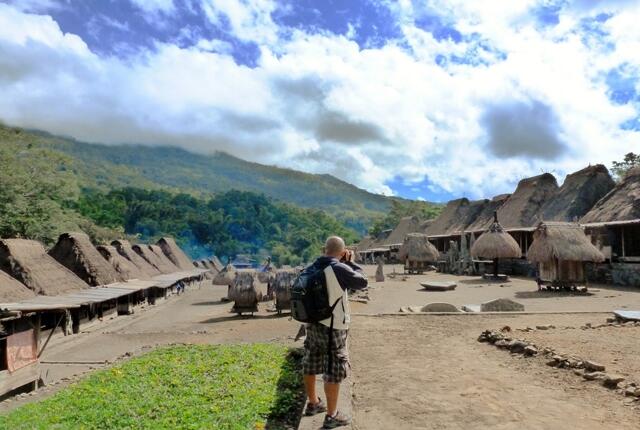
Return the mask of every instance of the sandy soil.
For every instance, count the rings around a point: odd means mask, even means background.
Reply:
[[[375,266],[367,265],[364,270],[370,278],[372,289],[370,294],[372,301],[363,312],[372,313],[397,312],[403,306],[420,306],[434,302],[445,302],[460,306],[470,304],[478,304],[499,298],[509,298],[523,304],[526,311],[587,311],[610,312],[616,309],[640,309],[640,288],[616,287],[601,285],[591,285],[591,295],[571,295],[560,293],[537,292],[537,284],[530,278],[511,278],[510,282],[502,283],[489,283],[477,277],[459,276],[429,272],[423,275],[410,275],[406,281],[402,281],[400,276],[392,280],[388,275],[395,269],[397,273],[402,273],[402,266],[393,266],[389,265],[385,267],[386,280],[382,283],[374,283]],[[429,292],[423,289],[418,282],[429,281],[455,281],[458,287],[453,291],[439,292]]]
[[[568,325],[575,321],[575,316],[549,315],[464,317],[412,315],[414,316],[356,317],[352,332],[354,423],[355,429],[554,429],[637,429],[640,414],[635,406],[625,406],[623,397],[596,384],[584,382],[570,372],[545,366],[542,359],[518,358],[494,347],[475,341],[481,329],[522,324],[545,324]]]

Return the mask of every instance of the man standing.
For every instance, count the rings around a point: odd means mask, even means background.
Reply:
[[[337,410],[340,384],[349,374],[350,370],[347,341],[350,315],[347,289],[357,290],[366,288],[368,282],[360,267],[353,262],[354,256],[353,252],[346,249],[345,243],[340,237],[332,236],[327,239],[324,248],[324,256],[320,257],[305,270],[316,271],[325,271],[326,285],[331,303],[338,303],[331,318],[307,326],[306,330],[307,336],[304,344],[305,352],[303,363],[304,381],[308,402],[305,414],[309,416],[327,411],[323,428],[330,429],[350,424],[351,418]],[[317,374],[323,374],[324,390],[327,401],[326,406],[316,394],[316,378]],[[330,328],[333,320],[333,329]]]

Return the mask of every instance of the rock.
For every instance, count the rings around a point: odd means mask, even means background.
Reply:
[[[495,342],[494,345],[499,348],[508,348],[509,346],[509,342],[503,339],[502,339]]]
[[[533,346],[531,345],[527,345],[524,349],[523,351],[524,355],[529,356],[537,355],[538,354],[538,350]]]
[[[536,328],[538,330],[546,330],[553,329],[556,327],[552,325],[537,325]]]
[[[528,344],[522,341],[518,340],[512,340],[508,345],[509,350],[514,353],[522,353],[527,346],[528,346]]]
[[[616,322],[616,317],[607,317],[606,322],[608,323],[612,323]]]
[[[452,304],[446,303],[434,302],[436,303],[430,303],[421,308],[421,312],[461,312],[458,308]]]
[[[521,304],[506,298],[501,298],[481,304],[481,312],[521,312],[525,310],[525,306]]]
[[[580,369],[575,369],[574,368],[573,373],[578,376],[582,376],[584,375],[584,371]]]
[[[404,306],[399,309],[400,314],[401,313],[407,313],[412,312],[410,311],[408,306]]]
[[[639,388],[631,386],[625,389],[625,396],[640,397],[640,388]]]
[[[602,372],[586,372],[582,375],[584,379],[592,381],[597,380],[602,380],[607,376]]]
[[[626,379],[622,376],[613,374],[615,375],[606,375],[603,380],[603,382],[602,382],[605,387],[613,389],[617,388],[619,383],[624,381]]]
[[[605,370],[605,366],[595,362],[587,360],[583,361],[585,369],[586,369],[591,372],[601,372]]]

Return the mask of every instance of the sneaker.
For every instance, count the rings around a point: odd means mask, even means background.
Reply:
[[[313,404],[309,403],[308,403],[305,411],[305,415],[308,416],[312,416],[317,414],[322,413],[327,411],[326,405],[323,403],[321,399],[319,399],[318,403]]]
[[[338,412],[334,417],[330,417],[328,414],[325,418],[322,429],[333,429],[339,427],[346,426],[351,424],[351,417],[347,416],[340,412]]]

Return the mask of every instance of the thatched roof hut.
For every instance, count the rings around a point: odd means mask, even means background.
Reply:
[[[100,253],[125,280],[136,279],[149,279],[150,276],[142,272],[138,267],[125,257],[120,254],[114,246],[108,245],[100,245],[96,247]]]
[[[163,237],[156,243],[160,247],[165,255],[178,267],[183,270],[192,270],[193,266],[192,261],[182,250],[176,243],[174,239],[170,237]]]
[[[9,303],[27,299],[34,297],[35,293],[23,284],[1,270],[0,271],[0,302]]]
[[[68,292],[89,288],[89,285],[46,253],[45,249],[42,244],[36,241],[23,239],[2,239],[0,243],[0,268],[38,294],[53,296]]]
[[[581,262],[585,261],[592,262],[601,262],[605,259],[602,253],[595,247],[584,233],[583,229],[578,223],[554,222],[544,222],[539,224],[534,234],[534,240],[528,251],[527,256],[528,260],[533,263],[543,263],[556,260]]]
[[[88,235],[78,232],[70,232],[68,233],[63,233],[59,238],[55,246],[49,251],[49,255],[61,264],[73,272],[84,281],[93,286],[105,285],[126,280],[115,269],[98,251],[93,245]]]
[[[218,258],[217,256],[213,256],[210,260],[210,261],[217,272],[220,272],[224,267],[224,266]]]
[[[542,210],[542,219],[546,221],[558,221],[573,222],[577,221],[589,212],[596,204],[601,199],[606,195],[615,187],[615,183],[606,167],[600,164],[600,165],[589,166],[579,171],[568,175],[556,194],[544,206]]]
[[[365,251],[371,248],[375,241],[375,238],[374,238],[370,236],[366,236],[362,238],[362,239],[356,246],[356,250],[359,252]]]
[[[167,273],[172,273],[181,271],[181,269],[177,266],[166,256],[162,250],[158,245],[151,244],[147,245],[151,252],[155,254],[162,263],[166,270],[171,270]]]
[[[132,245],[132,249],[150,265],[163,274],[173,273],[177,271],[174,264],[168,265],[163,261],[151,250],[147,244],[136,244]]]
[[[510,196],[510,194],[502,194],[492,198],[491,200],[487,200],[481,211],[478,214],[473,222],[465,228],[465,231],[474,232],[482,232],[488,230],[494,221],[494,213],[501,208]]]
[[[542,218],[542,207],[555,195],[558,190],[557,182],[554,176],[548,173],[545,173],[541,175],[521,180],[518,185],[515,192],[505,201],[498,211],[498,216],[501,221],[502,226],[506,229],[517,228],[530,228],[535,226]]]
[[[417,262],[436,262],[439,257],[439,253],[435,247],[430,242],[425,234],[417,233],[411,233],[406,236],[402,245],[399,250],[398,256],[401,261],[407,260]]]
[[[512,258],[520,258],[522,254],[519,244],[515,240],[510,234],[504,231],[494,214],[494,221],[487,231],[482,234],[474,243],[470,251],[472,257],[477,258],[497,259]]]
[[[429,236],[438,236],[458,234],[466,230],[468,226],[472,224],[482,212],[484,207],[488,204],[488,200],[470,201],[466,198],[462,198],[449,201],[441,213],[423,232]]]
[[[582,224],[617,221],[626,221],[640,219],[640,166],[630,170],[621,181],[590,210],[580,221]]]
[[[378,245],[388,246],[393,245],[398,245],[398,246],[402,244],[407,234],[412,233],[418,232],[420,226],[421,220],[416,216],[410,216],[401,218],[398,224],[390,233],[385,239],[381,241]]]
[[[122,256],[126,258],[130,261],[145,275],[151,277],[161,274],[159,270],[150,264],[133,250],[132,246],[129,241],[125,240],[116,240],[111,243]]]
[[[434,220],[435,219],[430,219],[421,222],[418,229],[418,232],[421,233],[425,234],[428,228],[433,224]]]

